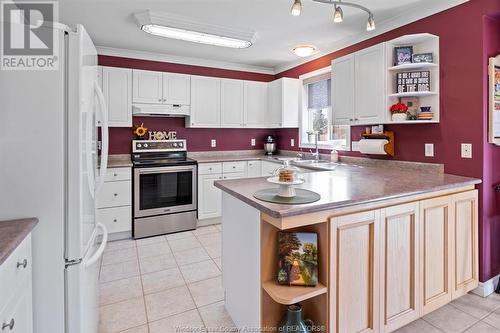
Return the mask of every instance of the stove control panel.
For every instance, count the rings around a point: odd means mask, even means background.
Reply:
[[[136,153],[137,152],[161,152],[182,151],[186,151],[187,149],[186,144],[186,140],[179,140],[132,140],[132,152]]]

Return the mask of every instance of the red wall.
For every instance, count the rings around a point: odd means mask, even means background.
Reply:
[[[177,131],[177,138],[187,139],[187,146],[189,151],[209,151],[263,149],[264,140],[267,135],[275,135],[277,130],[271,129],[221,129],[187,128],[184,127],[184,118],[148,117],[134,117],[134,124],[144,123],[148,130],[164,130]],[[131,141],[134,137],[131,128],[110,128],[110,154],[126,154],[131,152]],[[211,149],[211,139],[216,139],[217,147]],[[252,147],[251,142],[252,137],[256,139],[256,146]]]
[[[483,135],[484,139],[483,180],[483,194],[482,217],[481,231],[483,250],[483,270],[485,276],[494,276],[500,273],[500,246],[498,241],[500,233],[500,194],[494,191],[495,185],[500,183],[500,147],[488,143],[488,118],[484,117],[483,123],[484,127]],[[483,73],[484,95],[483,99],[484,103],[484,109],[487,110],[488,106],[488,78],[487,74],[488,58],[500,54],[500,18],[495,19],[491,17],[483,17],[483,24],[484,48]]]
[[[499,197],[492,193],[491,186],[493,180],[500,181],[500,159],[498,148],[491,145],[485,145],[486,129],[485,87],[486,62],[483,44],[488,44],[488,51],[493,52],[500,42],[498,27],[491,23],[483,27],[483,16],[497,17],[500,13],[500,0],[472,0],[464,4],[396,29],[278,74],[277,77],[298,77],[303,74],[330,65],[332,60],[359,50],[406,34],[430,32],[440,37],[440,99],[441,120],[440,124],[415,124],[386,126],[388,130],[394,130],[396,139],[396,150],[394,159],[402,160],[443,163],[447,173],[476,177],[485,179],[484,185],[478,186],[480,190],[480,280],[484,281],[500,273],[500,242],[492,240],[500,238]],[[460,143],[473,143],[473,159],[461,159],[460,154]],[[429,158],[424,156],[424,143],[435,143],[435,157]],[[357,141],[364,127],[352,127],[352,139]],[[294,130],[279,134],[288,137],[298,138],[298,131]],[[280,140],[278,147],[282,149],[291,149],[288,145],[289,140]],[[361,154],[354,152],[342,152],[341,154],[357,156]]]

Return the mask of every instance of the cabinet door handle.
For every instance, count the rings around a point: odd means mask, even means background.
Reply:
[[[118,195],[118,193],[114,193],[114,196],[117,197]]]
[[[158,99],[158,102],[162,102],[162,99]]]
[[[116,177],[119,175],[116,173],[115,172],[113,176]]]
[[[21,262],[17,262],[16,268],[18,268],[22,266],[24,268],[28,267],[27,266],[27,259],[25,259]]]
[[[113,219],[113,222],[116,223],[117,221],[117,219]]]
[[[237,167],[234,166],[231,168],[235,169]]]
[[[14,318],[12,318],[9,323],[5,323],[5,321],[2,325],[2,330],[6,330],[4,329],[9,328],[9,330],[13,330],[15,323],[15,322]]]
[[[360,118],[355,118],[355,121],[358,121],[359,119]]]
[[[350,122],[354,121],[354,119],[350,118],[352,119],[349,119]]]

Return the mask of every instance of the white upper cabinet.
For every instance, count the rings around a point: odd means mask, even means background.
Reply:
[[[110,127],[132,127],[132,69],[109,67],[102,67],[102,88],[108,112],[108,121]]]
[[[163,89],[163,104],[190,105],[190,95],[191,91],[190,82],[190,75],[170,73],[162,73]]]
[[[162,82],[163,80],[161,72],[150,71],[140,70],[133,70],[133,103],[151,103],[155,104],[162,103],[163,99],[163,95]]]
[[[221,127],[232,128],[239,128],[245,126],[244,121],[244,81],[231,79],[221,79]]]
[[[332,93],[333,117],[335,125],[352,125],[375,124],[386,122],[385,115],[385,48],[383,43],[381,43],[346,56],[336,59],[332,63]]]
[[[215,128],[220,127],[221,103],[220,95],[221,87],[221,79],[217,78],[198,76],[191,76],[191,116],[185,120],[188,127],[198,127]]]
[[[283,78],[273,81],[268,84],[268,112],[270,119],[269,126],[276,127],[285,127],[294,128],[298,127],[299,109],[299,102],[300,80],[291,78]]]
[[[386,96],[385,89],[385,48],[383,43],[361,50],[355,54],[355,111],[354,124],[376,124],[384,122],[386,113],[385,106],[385,100]]]
[[[244,81],[244,110],[246,127],[255,128],[260,128],[271,127],[267,110],[268,106],[268,83],[264,82],[248,81]]]
[[[355,66],[354,55],[352,54],[336,59],[332,63],[332,99],[333,123],[337,125],[351,125],[354,119],[354,97],[355,85],[354,78]]]

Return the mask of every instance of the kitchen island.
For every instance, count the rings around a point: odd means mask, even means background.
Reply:
[[[223,191],[222,208],[223,238],[222,258],[224,287],[226,291],[226,307],[236,325],[242,329],[275,330],[285,313],[287,304],[302,303],[305,318],[312,319],[317,327],[329,332],[390,332],[442,306],[478,286],[478,269],[477,192],[474,188],[481,180],[445,174],[342,165],[333,171],[313,172],[304,175],[305,183],[297,187],[320,193],[321,199],[314,203],[299,205],[274,204],[257,200],[253,195],[256,191],[277,186],[267,182],[265,178],[241,179],[218,181],[215,185]],[[318,285],[314,287],[281,286],[277,283],[278,261],[278,234],[281,230],[318,233]]]

